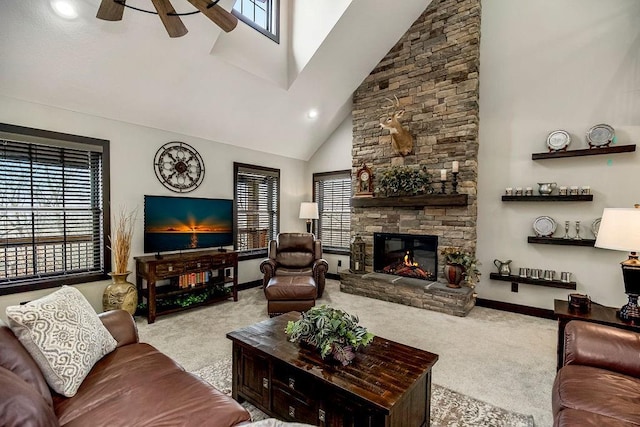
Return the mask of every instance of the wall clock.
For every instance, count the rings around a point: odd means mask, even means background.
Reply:
[[[167,188],[175,192],[186,193],[194,190],[202,183],[205,171],[203,160],[197,151],[189,145],[183,142],[174,141],[162,145],[155,155],[154,164],[155,173],[160,182]]]

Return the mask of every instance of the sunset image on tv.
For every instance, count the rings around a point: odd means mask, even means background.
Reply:
[[[233,243],[233,221],[232,200],[155,196],[145,196],[145,252],[159,252],[225,246]]]

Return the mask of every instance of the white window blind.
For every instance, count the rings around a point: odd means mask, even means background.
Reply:
[[[322,242],[323,248],[332,249],[349,249],[350,245],[350,208],[351,182],[350,171],[337,171],[339,172],[319,173],[313,175],[314,187],[314,201],[318,203],[319,216],[317,230],[317,236]]]
[[[266,248],[270,240],[275,239],[279,231],[279,188],[280,174],[279,170],[244,164],[234,163],[235,177],[235,216],[236,238],[236,249],[242,251]]]
[[[37,282],[42,279],[85,275],[105,272],[104,255],[102,165],[102,153],[61,146],[36,144],[0,139],[0,288],[20,284]]]

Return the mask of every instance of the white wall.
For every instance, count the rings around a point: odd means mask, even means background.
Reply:
[[[510,293],[510,283],[489,280],[489,273],[497,270],[492,263],[494,259],[513,259],[512,268],[531,267],[572,272],[577,283],[577,292],[589,294],[593,300],[605,305],[620,306],[626,302],[619,262],[627,257],[625,253],[585,247],[539,245],[527,244],[527,235],[533,235],[532,223],[537,216],[550,215],[559,225],[555,235],[563,236],[565,220],[583,224],[581,236],[592,238],[590,223],[601,215],[604,207],[629,207],[638,202],[638,191],[633,189],[640,179],[639,153],[531,161],[531,154],[546,151],[545,141],[549,132],[559,129],[567,130],[573,138],[569,149],[587,148],[585,133],[594,124],[605,123],[615,127],[618,145],[640,143],[640,5],[637,0],[619,0],[603,2],[596,0],[511,0],[483,0],[481,34],[480,101],[480,136],[478,201],[478,250],[483,276],[477,290],[481,298],[552,309],[554,298],[565,299],[570,291],[522,284],[518,293]],[[554,181],[561,185],[590,185],[594,194],[594,202],[503,203],[500,199],[505,187],[532,186],[544,181]]]
[[[306,162],[173,133],[26,102],[0,96],[0,122],[110,140],[111,170],[111,199],[112,213],[123,207],[130,209],[138,208],[137,220],[132,248],[132,256],[143,254],[143,194],[178,196],[160,184],[154,173],[153,162],[156,151],[165,143],[172,141],[181,141],[192,145],[201,155],[205,164],[205,178],[200,187],[186,195],[196,197],[233,198],[233,162],[239,162],[279,168],[281,172],[281,191],[280,212],[281,230],[292,231],[305,231],[305,223],[298,218],[299,204],[308,196],[306,187],[310,187],[311,178],[306,167]],[[259,260],[242,261],[239,266],[239,282],[244,283],[260,279]],[[95,308],[101,311],[102,292],[108,281],[79,286]],[[5,306],[26,301],[51,292],[51,290],[0,297],[0,314],[4,315]],[[134,263],[130,262],[130,270],[134,270]]]

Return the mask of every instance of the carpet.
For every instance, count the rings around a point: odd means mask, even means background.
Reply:
[[[432,383],[431,422],[431,427],[470,427],[474,426],[491,427],[534,427],[534,422],[533,416],[520,414],[503,409],[475,399]],[[207,366],[192,372],[226,394],[231,396],[231,360],[227,358],[218,361],[212,365]],[[243,402],[242,406],[250,412],[254,422],[268,418],[263,412],[247,402]]]

